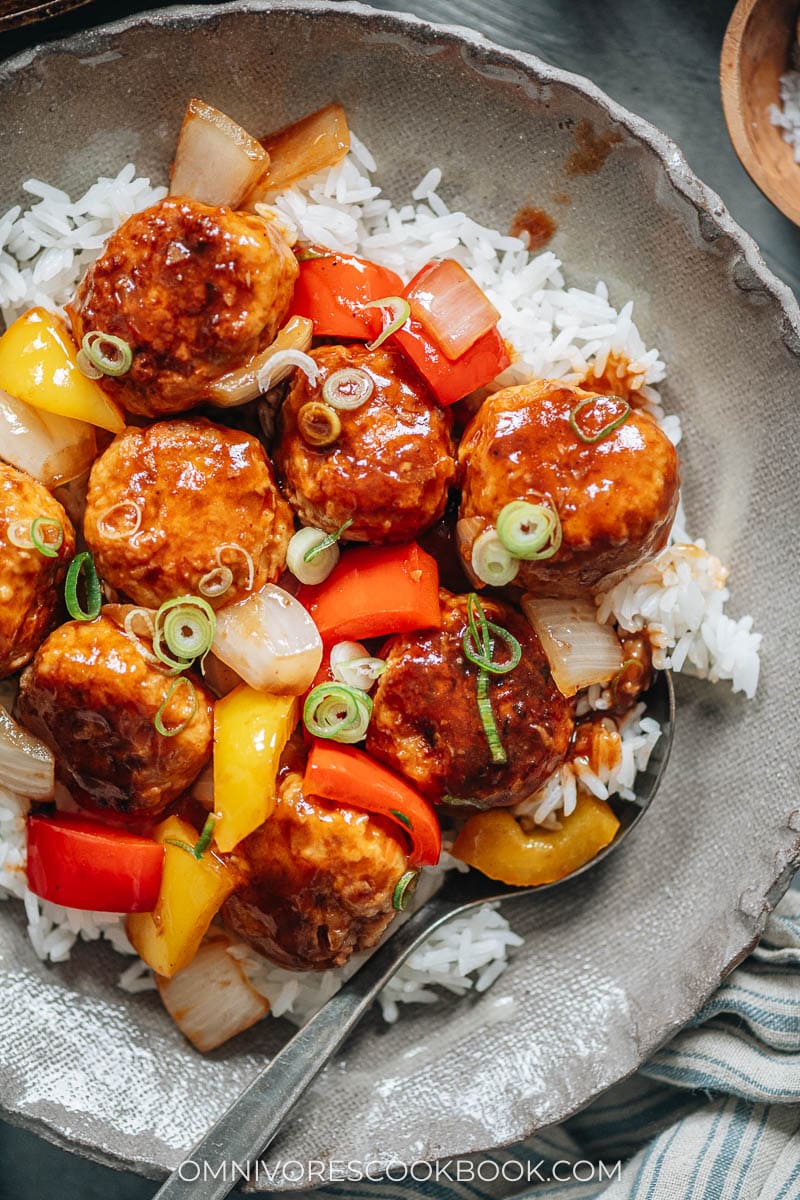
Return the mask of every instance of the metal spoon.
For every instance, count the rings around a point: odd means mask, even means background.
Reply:
[[[515,888],[501,885],[473,870],[466,874],[453,872],[439,891],[378,948],[352,978],[287,1042],[186,1158],[195,1163],[233,1161],[243,1167],[256,1159],[274,1139],[285,1117],[372,1004],[380,991],[411,953],[441,924],[479,905],[553,888],[555,883],[533,888]],[[615,850],[647,810],[658,789],[669,757],[674,734],[675,714],[674,690],[669,672],[660,672],[646,697],[648,715],[659,721],[663,733],[652,753],[648,769],[637,776],[637,802],[612,798],[610,802],[622,824],[613,842],[592,860],[557,883],[582,875]],[[156,1193],[156,1200],[223,1200],[235,1184],[224,1178],[181,1178],[179,1167]]]

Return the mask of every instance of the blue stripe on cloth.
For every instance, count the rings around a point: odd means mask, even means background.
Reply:
[[[662,1168],[668,1152],[676,1138],[681,1127],[679,1123],[675,1127],[670,1136],[664,1135],[664,1145],[653,1165],[653,1170],[651,1182],[645,1200],[653,1200],[654,1194],[654,1190],[658,1184]],[[663,1140],[658,1138],[653,1144],[654,1148],[658,1143],[658,1140]],[[643,1167],[649,1154],[642,1163]],[[636,1182],[634,1185],[634,1193],[635,1195]]]
[[[695,1162],[683,1200],[694,1200],[694,1189],[700,1169],[703,1164],[706,1154],[713,1140],[722,1117],[722,1110],[717,1112],[705,1141],[702,1149]],[[702,1195],[697,1200],[703,1200]]]
[[[800,1193],[800,1186],[790,1194],[789,1189],[794,1183],[800,1181],[800,1157],[791,1173],[780,1190],[775,1196],[774,1200],[796,1200]]]
[[[705,1200],[721,1200],[739,1147],[750,1122],[751,1105],[741,1100],[735,1100],[723,1142],[715,1159],[704,1193]]]
[[[764,1134],[770,1111],[769,1106],[756,1104],[751,1109],[751,1120],[756,1119],[756,1114],[760,1109],[760,1116],[757,1127],[753,1132],[752,1142],[747,1156],[740,1169],[734,1194],[738,1196],[742,1190],[746,1175],[753,1161],[756,1149],[761,1142]]]
[[[664,1046],[642,1069],[656,1079],[663,1073],[674,1082],[687,1086],[704,1088],[714,1091],[733,1089],[717,1075],[710,1074],[690,1065],[690,1060],[698,1060],[719,1068],[722,1072],[740,1079],[761,1095],[769,1096],[788,1102],[795,1100],[800,1093],[800,1073],[797,1091],[771,1087],[755,1079],[746,1072],[716,1057],[697,1050],[679,1049]],[[665,1056],[683,1060],[683,1066],[671,1065],[662,1061]],[[764,1052],[763,1057],[775,1067],[774,1058]],[[740,1092],[733,1092],[746,1098],[754,1098]]]

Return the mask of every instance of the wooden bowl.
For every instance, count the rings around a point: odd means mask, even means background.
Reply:
[[[723,109],[730,137],[740,161],[761,191],[794,223],[800,225],[800,164],[795,163],[791,146],[783,140],[781,128],[770,124],[768,109],[771,103],[780,103],[779,80],[790,65],[790,55],[797,38],[798,0],[739,0],[729,23],[723,43],[720,74]]]

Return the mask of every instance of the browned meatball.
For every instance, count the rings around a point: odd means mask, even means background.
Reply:
[[[437,405],[425,383],[398,351],[382,348],[371,351],[360,345],[322,347],[313,352],[320,376],[313,387],[304,373],[298,372],[281,411],[281,439],[274,456],[284,492],[303,523],[331,531],[352,520],[342,537],[354,541],[387,542],[410,540],[441,517],[455,472],[449,414]],[[332,447],[316,448],[305,441],[298,427],[298,412],[310,401],[321,402],[324,382],[339,370],[355,368],[366,374],[374,386],[370,397],[357,409],[338,412],[342,431]]]
[[[59,587],[75,548],[75,532],[66,512],[45,487],[30,476],[0,461],[0,679],[10,675],[28,662],[51,624],[59,597]],[[31,542],[31,527],[38,518],[46,519],[35,530],[53,549],[58,541],[58,525],[63,530],[63,540],[53,557],[42,553]]]
[[[93,622],[68,622],[49,635],[22,676],[18,701],[19,720],[53,749],[59,776],[80,803],[90,808],[111,810],[128,816],[155,816],[191,784],[209,759],[212,746],[212,699],[196,676],[178,685],[161,715],[166,731],[181,730],[169,737],[157,732],[155,718],[176,681],[150,664],[142,650],[106,612]]]
[[[164,601],[185,594],[203,594],[216,606],[238,601],[250,592],[277,578],[284,566],[287,546],[293,531],[291,511],[276,489],[270,464],[260,443],[251,435],[215,425],[204,419],[163,421],[144,429],[129,427],[120,434],[96,462],[91,473],[84,524],[85,537],[102,577],[139,604],[155,608]],[[213,593],[228,581],[230,585],[220,596]],[[233,576],[232,582],[219,568],[226,566]]]
[[[297,260],[274,224],[250,214],[205,205],[188,199],[169,197],[128,219],[110,238],[102,255],[88,270],[68,311],[77,341],[92,330],[124,338],[134,353],[131,369],[121,378],[102,377],[101,386],[129,411],[151,416],[182,412],[202,402],[211,383],[268,345],[285,319],[298,272]]]
[[[487,399],[468,426],[458,452],[464,480],[460,517],[475,519],[460,527],[462,555],[469,570],[473,543],[484,530],[494,526],[501,509],[512,500],[526,500],[556,507],[564,536],[560,549],[549,559],[522,562],[515,583],[541,594],[579,594],[616,572],[630,567],[663,549],[676,511],[679,486],[678,456],[672,444],[649,413],[633,408],[623,423],[594,443],[582,442],[569,420],[579,402],[591,399],[593,394],[551,379],[499,391]],[[594,405],[588,402],[574,418],[580,429],[591,437],[624,411],[623,402],[597,395]]]
[[[258,951],[284,967],[299,970],[322,970],[344,964],[354,952],[374,946],[394,916],[392,897],[395,886],[407,868],[406,850],[387,827],[368,814],[303,795],[301,775],[289,772],[281,784],[278,803],[272,816],[237,848],[250,868],[249,882],[228,900],[222,910],[225,923]]]
[[[493,764],[479,712],[477,697],[478,670],[464,653],[468,598],[442,592],[442,629],[394,636],[383,651],[388,664],[378,683],[366,744],[367,751],[404,775],[433,801],[471,801],[483,807],[509,805],[533,793],[564,758],[573,729],[572,706],[555,687],[540,640],[524,618],[512,608],[485,597],[481,602],[487,619],[505,628],[519,641],[523,655],[518,665],[506,674],[490,676],[488,692],[499,737],[508,759],[505,764]],[[497,641],[493,652],[499,663],[506,654]]]

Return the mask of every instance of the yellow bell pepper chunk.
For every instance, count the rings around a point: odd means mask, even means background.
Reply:
[[[42,308],[33,308],[15,320],[0,338],[0,388],[14,398],[41,410],[82,421],[117,433],[126,426],[123,411],[102,389],[97,382],[82,373],[77,364],[77,349],[63,318]]]
[[[585,794],[579,794],[576,807],[571,815],[564,818],[561,830],[538,830],[532,834],[526,834],[515,817],[506,809],[488,810],[471,816],[460,831],[452,850],[454,856],[492,878],[514,886],[536,886],[557,881],[585,864],[614,839],[620,823],[607,803]]]
[[[128,937],[141,958],[159,975],[170,977],[192,961],[213,918],[238,882],[235,869],[221,860],[208,848],[198,860],[187,849],[167,843],[172,838],[194,847],[199,835],[192,825],[177,816],[171,816],[155,828],[153,837],[165,846],[165,859],[161,887],[156,907],[152,913],[135,913],[128,916],[126,926]]]
[[[271,815],[276,803],[276,782],[281,755],[299,720],[299,701],[297,697],[264,693],[242,684],[216,703],[214,713],[214,750],[213,763],[214,807],[216,815],[215,839],[220,851],[227,853]]]

